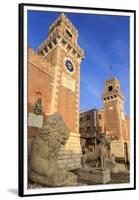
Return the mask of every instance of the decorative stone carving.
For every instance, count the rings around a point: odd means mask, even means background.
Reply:
[[[36,103],[35,104],[34,113],[40,115],[42,111],[42,99],[40,98],[38,98]]]
[[[90,152],[86,154],[81,157],[81,161],[83,168],[85,165],[86,164],[90,164],[88,163],[92,164],[95,160],[95,162],[99,160],[100,160],[100,169],[102,170],[106,170],[107,166],[106,167],[106,162],[108,158],[108,153],[107,149],[109,142],[110,142],[108,137],[104,135],[98,134],[97,133],[96,137],[100,142],[96,147],[93,152]]]
[[[65,123],[64,122],[61,116],[57,114],[54,114],[47,117],[44,123],[44,125],[40,134],[36,135],[36,136],[32,144],[32,147],[30,151],[29,162],[29,178],[32,182],[41,184],[47,186],[64,186],[77,185],[77,176],[72,173],[65,170],[64,168],[60,168],[57,163],[58,152],[59,152],[61,145],[64,145],[69,137],[69,130]]]

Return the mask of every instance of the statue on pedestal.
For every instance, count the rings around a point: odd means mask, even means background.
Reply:
[[[87,164],[93,165],[94,162],[100,161],[100,168],[101,170],[105,170],[107,168],[106,163],[106,162],[108,158],[108,153],[107,148],[108,150],[108,146],[110,143],[110,141],[107,135],[102,134],[98,134],[97,133],[96,138],[99,142],[99,143],[93,151],[86,154],[81,157],[82,166],[84,167],[86,163]]]
[[[60,168],[57,162],[58,153],[62,145],[65,145],[66,142],[69,137],[69,132],[70,132],[68,128],[60,115],[56,114],[52,114],[45,119],[44,125],[40,133],[36,135],[36,136],[33,142],[29,157],[29,169],[28,174],[29,176],[29,180],[33,182],[33,183],[37,183],[46,186],[64,186],[77,185],[77,176],[72,173],[67,171],[63,168]]]
[[[94,150],[87,153],[82,156],[81,159],[82,169],[81,167],[78,171],[78,174],[79,180],[84,181],[88,181],[93,184],[97,183],[101,183],[104,184],[110,182],[111,178],[110,174],[110,170],[107,166],[108,152],[108,147],[110,144],[110,140],[108,136],[104,134],[96,134],[96,137],[95,135],[98,144],[96,146]],[[94,163],[99,163],[99,166],[94,166]]]

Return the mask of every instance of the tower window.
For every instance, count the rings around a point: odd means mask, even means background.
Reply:
[[[47,46],[46,48],[45,46],[44,50],[47,54],[48,51]]]
[[[76,53],[76,51],[74,49],[72,53],[75,55]]]
[[[90,115],[87,115],[86,119],[89,120],[90,120]]]
[[[112,85],[111,87],[110,85],[108,88],[109,91],[112,91],[113,89]]]
[[[78,54],[77,57],[80,58],[82,57]]]
[[[55,40],[54,38],[53,42],[56,46],[57,43],[56,38]]]
[[[50,42],[49,45],[48,45],[51,50],[52,48],[52,44]]]
[[[73,48],[68,44],[67,48],[68,46],[68,50],[69,49]]]
[[[69,37],[72,38],[72,34],[66,29],[66,32]]]
[[[62,40],[62,44],[65,45],[66,43],[66,41],[64,40]]]

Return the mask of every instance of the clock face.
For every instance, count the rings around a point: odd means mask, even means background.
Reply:
[[[74,72],[74,67],[72,63],[68,58],[65,63],[65,65],[68,71],[70,72]]]

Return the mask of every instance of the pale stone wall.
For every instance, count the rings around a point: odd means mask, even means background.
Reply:
[[[111,144],[111,153],[115,153],[113,154],[117,157],[119,157],[123,158],[124,156],[124,142],[120,141],[112,141]]]
[[[81,167],[81,156],[82,152],[80,142],[80,135],[77,133],[70,132],[70,137],[67,142],[65,146],[61,148],[60,152],[59,150],[58,162],[59,166],[63,167],[69,170],[76,169]]]

